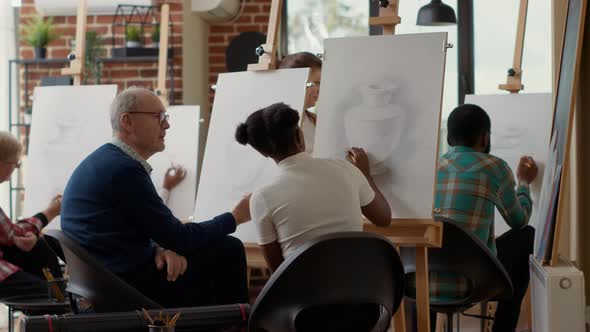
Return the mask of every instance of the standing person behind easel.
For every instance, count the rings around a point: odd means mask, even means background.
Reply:
[[[303,131],[306,147],[305,151],[310,154],[313,152],[313,148],[315,137],[315,133],[317,117],[317,109],[315,109],[315,113],[310,111],[310,109],[315,107],[319,97],[320,84],[321,80],[322,60],[317,56],[308,52],[301,52],[286,56],[279,64],[279,69],[294,68],[310,68],[310,72],[307,87],[304,105],[304,113],[303,113],[301,129]]]

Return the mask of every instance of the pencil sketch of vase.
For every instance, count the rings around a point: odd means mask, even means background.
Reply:
[[[345,130],[347,139],[350,146],[363,148],[367,152],[371,168],[371,173],[376,174],[380,174],[387,170],[387,166],[385,162],[393,153],[400,144],[400,141],[403,130],[405,117],[402,109],[399,105],[392,103],[393,93],[396,87],[386,84],[372,84],[361,88],[362,99],[362,104],[349,110],[345,117]]]
[[[496,132],[492,133],[492,149],[497,150],[513,150],[521,144],[522,138],[526,136],[528,131],[526,128],[513,126],[507,126],[500,129]]]
[[[51,171],[51,175],[58,186],[65,187],[71,173],[80,161],[79,142],[82,133],[80,131],[82,119],[75,114],[67,113],[69,114],[61,113],[55,120],[55,130],[47,141],[44,150],[46,154],[55,160],[61,160],[59,164],[50,163],[48,167]]]

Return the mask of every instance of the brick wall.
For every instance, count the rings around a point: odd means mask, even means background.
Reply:
[[[227,72],[225,57],[225,52],[227,47],[233,38],[244,32],[255,31],[267,34],[270,9],[272,0],[245,0],[243,12],[232,24],[211,24],[209,31],[209,84],[215,84],[219,73]],[[213,92],[211,92],[210,97],[211,103],[213,99]]]
[[[102,70],[100,84],[117,84],[121,90],[133,85],[151,88],[155,88],[157,79],[157,62],[105,62]],[[174,96],[170,96],[171,102],[182,103],[182,41],[183,15],[182,0],[170,0],[170,13],[173,26],[173,38],[169,41],[174,53],[173,61],[174,65]],[[64,58],[70,53],[72,40],[75,38],[76,16],[58,16],[53,18],[62,37],[48,45],[47,58]],[[107,51],[106,58],[111,56],[113,30],[112,25],[113,16],[101,15],[103,16],[87,16],[87,31],[97,31],[104,40],[104,47]],[[29,83],[27,88],[31,91],[34,87],[39,85],[40,78],[44,76],[59,76],[62,65],[30,65],[28,75]],[[20,24],[27,22],[36,12],[34,0],[24,0],[20,12]],[[19,57],[23,59],[30,59],[34,57],[33,48],[21,40],[19,47]],[[118,25],[115,29],[115,47],[123,47],[125,38],[124,27]],[[151,46],[150,31],[146,31],[146,46]],[[24,82],[21,86],[21,106],[24,101]],[[22,83],[24,71],[21,65],[20,72]],[[169,73],[167,85],[170,89]],[[163,1],[155,1],[157,5]],[[159,21],[159,12],[156,13]],[[86,84],[93,84],[93,81]]]

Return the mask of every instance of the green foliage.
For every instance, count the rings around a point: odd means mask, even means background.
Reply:
[[[139,26],[134,25],[130,25],[126,27],[126,31],[127,41],[132,41],[139,42],[141,41],[141,37],[142,31]]]
[[[159,24],[155,24],[151,36],[152,42],[157,43],[159,42],[160,38],[160,26]]]
[[[97,84],[102,71],[102,64],[98,59],[106,55],[106,50],[103,46],[104,41],[96,31],[86,31],[86,37],[85,64],[84,83],[90,82],[90,80],[95,80]]]
[[[32,18],[23,26],[22,35],[23,40],[28,44],[34,47],[40,48],[44,48],[50,43],[60,37],[58,32],[57,34],[56,27],[53,22],[53,18],[44,19],[38,15]]]

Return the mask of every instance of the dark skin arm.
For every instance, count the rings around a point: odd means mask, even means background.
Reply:
[[[391,221],[391,209],[386,199],[375,183],[370,173],[369,161],[366,152],[360,148],[353,147],[348,153],[348,160],[354,165],[364,174],[375,194],[374,199],[367,205],[360,208],[364,216],[375,225],[383,227],[390,225]]]
[[[268,265],[272,272],[276,271],[280,265],[284,260],[284,259],[280,245],[277,241],[264,245],[261,245],[262,251],[265,259]]]

